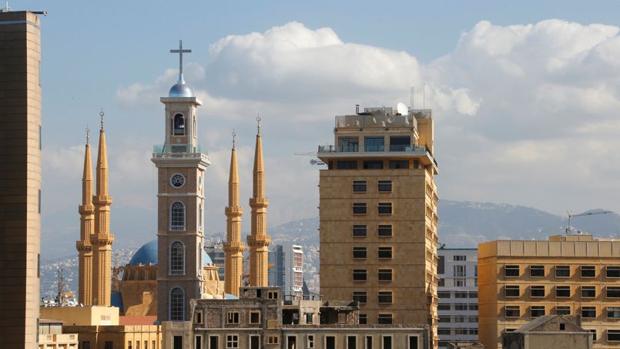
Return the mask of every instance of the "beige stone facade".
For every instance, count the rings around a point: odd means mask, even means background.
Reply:
[[[620,347],[620,241],[596,239],[589,235],[570,235],[566,236],[553,236],[546,240],[518,241],[520,240],[486,242],[479,245],[478,279],[479,295],[479,338],[486,348],[501,348],[501,337],[504,332],[514,331],[529,321],[540,316],[555,314],[562,315],[572,315],[580,317],[582,327],[594,333],[593,348],[611,348]]]
[[[437,173],[437,165],[433,155],[433,123],[430,110],[411,111],[404,116],[389,108],[368,108],[356,114],[336,117],[334,146],[320,146],[318,156],[328,167],[320,172],[320,293],[325,299],[359,300],[361,321],[371,324],[429,325],[433,330],[433,346],[437,345],[436,329],[437,315],[437,190],[434,177]]]
[[[62,328],[62,322],[54,320],[41,319],[39,323],[39,334],[38,349],[78,349],[78,335],[75,333],[63,333]]]
[[[37,323],[39,316],[39,276],[41,172],[40,168],[41,142],[40,134],[41,126],[40,49],[40,21],[37,15],[31,12],[0,12],[0,174],[0,268],[3,274],[0,280],[0,347],[5,348],[35,348],[37,344]]]

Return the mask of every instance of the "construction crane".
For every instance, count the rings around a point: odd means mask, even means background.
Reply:
[[[573,229],[571,225],[571,222],[572,218],[577,217],[589,216],[607,214],[613,213],[612,211],[604,210],[600,210],[596,211],[590,211],[577,214],[573,214],[568,211],[567,210],[568,222],[566,229],[566,233],[569,234]],[[582,232],[577,230],[578,234]]]

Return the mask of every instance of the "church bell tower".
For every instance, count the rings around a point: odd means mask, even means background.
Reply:
[[[157,277],[158,321],[183,321],[190,319],[189,300],[202,298],[203,276],[202,260],[204,233],[204,179],[206,168],[210,163],[206,154],[202,153],[198,144],[197,133],[197,119],[196,110],[201,104],[183,78],[183,54],[192,51],[183,48],[181,40],[178,48],[169,52],[179,54],[179,75],[177,83],[171,87],[168,96],[160,99],[165,106],[164,122],[165,140],[163,145],[155,147],[152,160],[158,170],[158,273]]]

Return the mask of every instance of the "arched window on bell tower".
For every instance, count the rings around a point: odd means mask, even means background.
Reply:
[[[170,230],[182,231],[185,230],[185,205],[181,202],[174,202],[170,208]]]
[[[169,301],[170,306],[170,320],[175,321],[184,321],[185,301],[185,295],[183,289],[179,287],[176,287],[170,290],[170,303]]]
[[[185,246],[180,241],[174,241],[170,246],[169,260],[170,274],[173,275],[183,275],[185,272]]]
[[[176,113],[173,118],[172,126],[173,135],[185,135],[186,124],[184,115],[180,113]]]

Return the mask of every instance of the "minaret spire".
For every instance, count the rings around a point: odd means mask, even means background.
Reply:
[[[87,127],[86,132],[86,138],[82,184],[82,201],[79,207],[80,219],[80,238],[76,243],[76,248],[78,252],[79,261],[78,302],[87,306],[92,304],[92,284],[93,280],[92,276],[93,270],[92,258],[93,258],[91,239],[91,234],[93,233],[94,215],[94,207],[92,203],[92,166],[90,153],[89,136],[89,130]]]
[[[233,141],[231,153],[228,189],[228,206],[225,210],[227,221],[227,240],[224,245],[225,259],[225,292],[230,294],[239,295],[239,289],[241,285],[243,269],[243,252],[245,248],[241,240],[241,223],[242,209],[240,205],[239,194],[239,180],[236,151],[236,135],[233,130]]]
[[[104,115],[103,110],[99,114],[101,118],[101,125],[99,136],[98,155],[96,169],[97,176],[96,181],[96,193],[93,197],[94,210],[95,216],[95,229],[94,233],[91,237],[91,241],[93,248],[93,304],[98,305],[111,306],[111,246],[115,237],[110,232],[110,208],[112,201],[108,191],[108,171],[107,150],[103,119]]]
[[[257,130],[253,174],[253,195],[250,200],[251,214],[251,233],[248,237],[248,244],[250,248],[250,286],[268,286],[268,247],[271,242],[266,230],[267,222],[266,223],[268,202],[265,196],[264,169],[262,145],[261,128],[260,123],[261,119],[259,115],[257,118]]]

